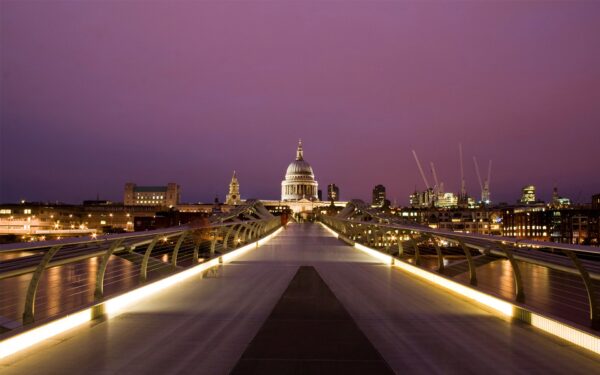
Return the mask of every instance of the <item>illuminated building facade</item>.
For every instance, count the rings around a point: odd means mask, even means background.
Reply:
[[[380,184],[375,186],[372,192],[372,206],[377,207],[383,207],[385,203],[386,199],[386,190],[384,186]]]
[[[237,205],[241,203],[241,200],[239,188],[239,183],[236,174],[234,170],[233,175],[231,181],[229,185],[229,191],[227,195],[226,196],[226,202],[224,202],[228,205]]]
[[[537,202],[536,195],[536,190],[535,186],[531,185],[529,185],[522,188],[522,194],[521,198],[519,202],[522,204],[532,204]]]
[[[179,204],[180,200],[180,186],[175,183],[169,183],[165,186],[138,186],[133,183],[126,183],[124,191],[124,206],[152,206],[173,207]]]
[[[315,178],[312,168],[309,163],[304,160],[303,153],[302,142],[299,140],[296,157],[296,160],[289,164],[285,177],[281,184],[282,189],[281,196],[281,201],[318,201],[318,183]]]

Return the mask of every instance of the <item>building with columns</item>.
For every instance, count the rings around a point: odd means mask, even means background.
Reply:
[[[318,201],[318,183],[315,179],[313,170],[309,163],[304,160],[302,142],[299,140],[296,157],[296,160],[289,164],[285,177],[281,184],[282,188],[281,201],[299,201],[303,200],[314,201]]]

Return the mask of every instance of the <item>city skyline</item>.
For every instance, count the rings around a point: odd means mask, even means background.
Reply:
[[[463,143],[468,193],[478,198],[479,188],[471,160],[475,155],[483,165],[493,159],[492,202],[515,203],[524,185],[537,185],[539,198],[548,201],[554,187],[577,203],[585,203],[600,190],[600,177],[595,173],[600,155],[596,140],[600,139],[600,49],[596,40],[600,27],[596,20],[600,4],[582,2],[541,4],[527,3],[433,3],[348,4],[316,3],[312,4],[96,3],[71,7],[66,4],[1,2],[0,201],[15,202],[20,200],[77,202],[97,197],[121,201],[124,183],[131,181],[144,185],[175,182],[182,186],[182,201],[211,201],[217,193],[223,202],[233,169],[239,174],[241,197],[277,198],[286,167],[293,158],[297,139],[303,138],[306,155],[324,192],[328,183],[339,185],[343,199],[360,198],[368,201],[374,185],[385,185],[390,199],[406,206],[409,194],[424,187],[410,151],[415,148],[425,166],[432,160],[448,191],[459,192],[460,181],[457,143]]]

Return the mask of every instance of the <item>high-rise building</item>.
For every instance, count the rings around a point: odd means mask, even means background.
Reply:
[[[234,170],[233,175],[231,181],[229,185],[229,191],[227,195],[226,196],[226,202],[224,202],[228,205],[235,205],[240,204],[241,200],[239,189],[239,183],[236,174]]]
[[[328,201],[339,201],[340,199],[339,187],[335,184],[329,184],[327,188],[327,197]]]
[[[535,186],[531,185],[529,185],[522,188],[522,197],[521,195],[520,203],[525,204],[529,204],[537,202],[536,197],[536,190]]]
[[[383,207],[385,203],[386,197],[386,190],[384,186],[380,184],[375,186],[372,192],[372,205],[375,206]]]
[[[157,206],[172,207],[178,205],[180,200],[180,186],[175,183],[169,183],[165,186],[139,186],[133,183],[126,183],[124,191],[124,205],[129,206],[143,205],[148,206]]]
[[[600,194],[596,194],[592,196],[592,208],[595,209],[600,209]]]

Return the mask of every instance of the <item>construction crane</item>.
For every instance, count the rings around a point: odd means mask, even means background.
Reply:
[[[459,201],[465,204],[467,203],[468,199],[467,199],[466,184],[464,176],[463,155],[462,145],[463,144],[459,143],[459,156],[460,160],[461,182],[461,188],[460,192]]]
[[[483,200],[483,194],[484,186],[481,177],[479,165],[475,156],[473,156],[473,160],[475,168],[476,173],[480,187],[481,192],[482,196],[482,202]]]
[[[490,184],[491,178],[492,160],[489,160],[488,167],[487,179],[485,180],[484,185],[482,191],[482,201],[486,204],[490,204],[491,200]]]
[[[488,204],[490,203],[490,188],[491,170],[492,162],[493,161],[489,160],[488,167],[487,179],[482,182],[480,170],[476,157],[473,157],[476,172],[481,191],[481,203]]]
[[[430,186],[428,182],[425,174],[422,167],[415,150],[412,150],[412,152],[419,170],[424,183],[425,183],[426,189],[429,190],[430,188]]]
[[[434,188],[434,192],[438,195],[441,191],[441,186],[438,180],[438,179],[434,164],[433,162],[430,162],[430,165],[431,169],[435,184]]]

